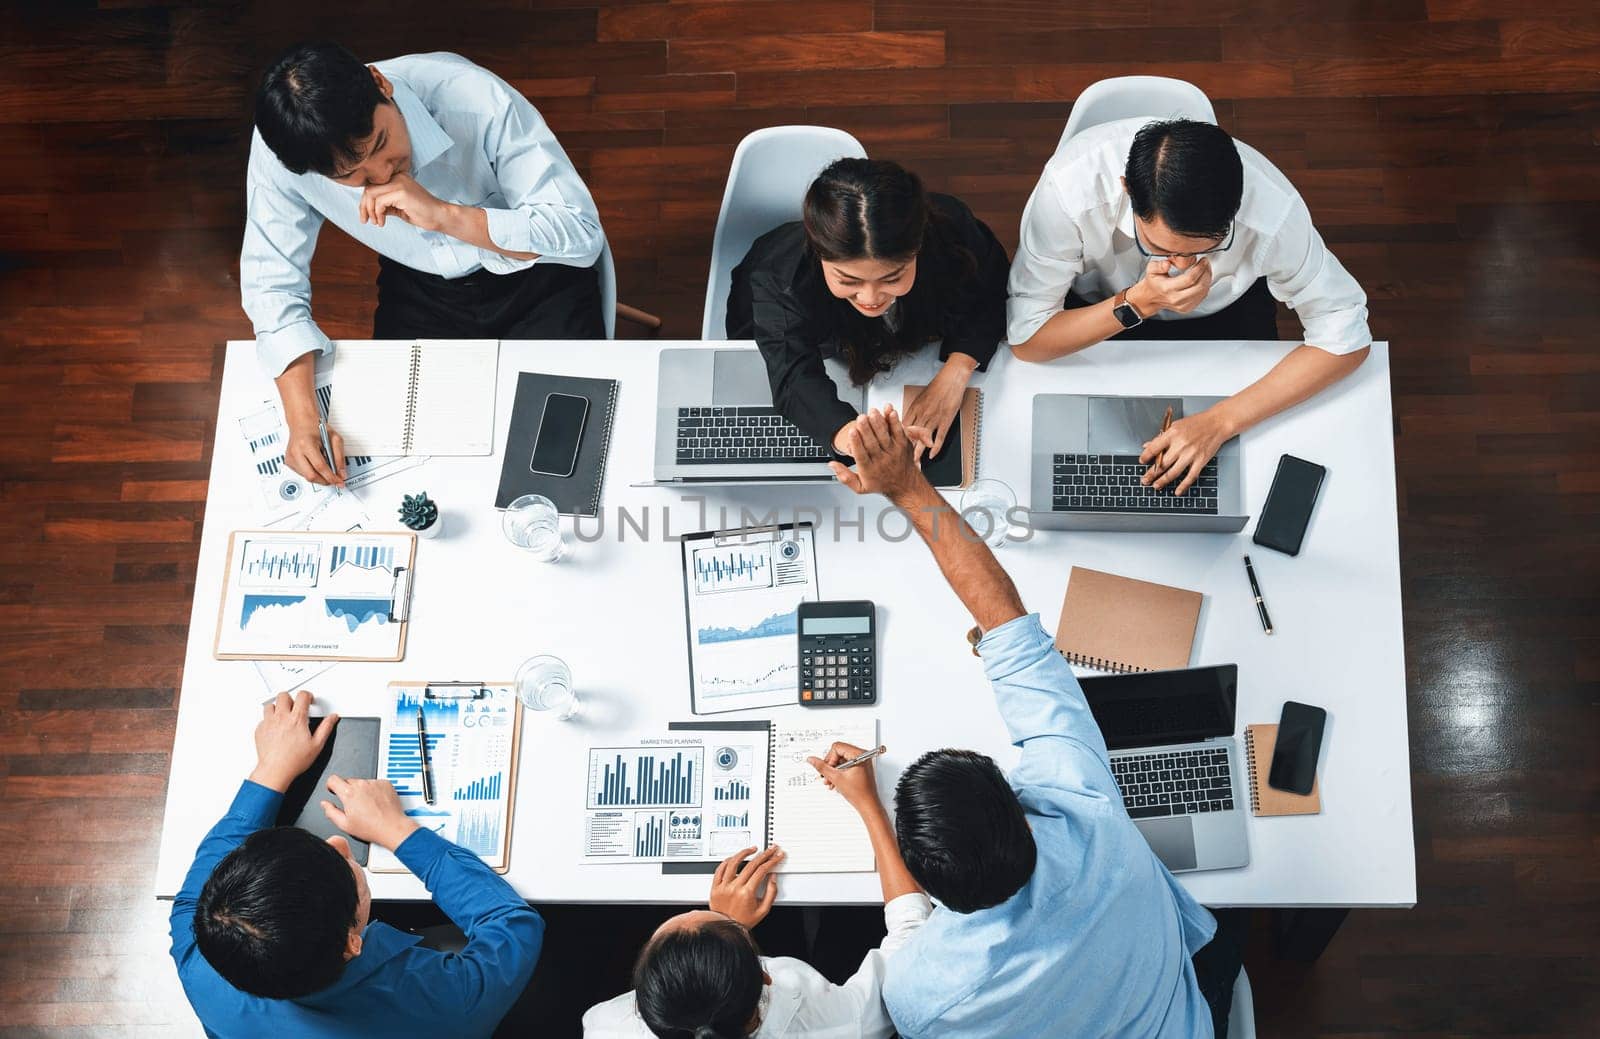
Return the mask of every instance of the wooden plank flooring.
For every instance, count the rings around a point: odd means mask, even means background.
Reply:
[[[823,122],[855,132],[871,153],[912,163],[935,189],[958,192],[1013,247],[1021,208],[1078,92],[1100,77],[1146,72],[1188,77],[1214,97],[1222,125],[1269,154],[1302,189],[1325,236],[1370,293],[1374,333],[1391,341],[1420,902],[1413,912],[1356,912],[1317,965],[1274,963],[1263,934],[1249,955],[1262,1036],[1593,1036],[1600,1016],[1600,542],[1600,354],[1595,347],[1600,251],[1600,14],[1592,0],[777,0],[667,3],[501,0],[434,5],[56,0],[6,5],[0,21],[0,796],[0,1036],[181,1036],[196,1032],[165,955],[164,910],[149,897],[225,339],[249,336],[236,285],[252,78],[275,51],[301,38],[336,38],[370,59],[435,48],[460,51],[514,82],[543,111],[592,187],[614,245],[623,299],[666,317],[665,336],[696,335],[711,237],[731,149],[746,131],[779,122]],[[369,329],[376,261],[338,231],[327,232],[315,260],[316,316],[333,336]]]

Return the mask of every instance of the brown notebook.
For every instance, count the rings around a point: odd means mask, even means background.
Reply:
[[[938,455],[923,460],[923,471],[936,487],[969,487],[976,478],[978,463],[981,416],[981,391],[975,387],[968,387],[965,391],[961,408],[951,426],[945,444]],[[905,385],[904,390],[902,413],[908,412],[912,404],[926,387],[922,385]]]
[[[1202,593],[1124,577],[1081,567],[1071,568],[1055,644],[1069,662],[1098,670],[1128,672],[1176,669],[1188,667],[1203,597]]]
[[[1252,813],[1257,816],[1278,816],[1320,814],[1320,780],[1314,780],[1312,791],[1305,796],[1275,789],[1269,785],[1268,778],[1278,727],[1276,723],[1248,724],[1245,734],[1246,753],[1249,769],[1249,791]]]

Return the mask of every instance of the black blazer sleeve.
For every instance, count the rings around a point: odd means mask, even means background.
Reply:
[[[943,339],[940,350],[941,359],[948,359],[951,353],[958,352],[971,356],[978,362],[979,370],[985,370],[1006,335],[1006,304],[1010,262],[1003,247],[989,228],[958,200],[946,196],[936,198],[951,220],[953,237],[970,251],[976,260],[976,284],[971,287],[972,291],[956,293],[957,307],[951,317],[950,332]]]
[[[833,438],[838,429],[857,418],[857,410],[840,400],[835,385],[825,370],[814,326],[786,280],[776,272],[761,269],[748,273],[736,270],[729,302],[727,329],[730,338],[756,340],[767,368],[775,408],[803,431],[831,452]]]

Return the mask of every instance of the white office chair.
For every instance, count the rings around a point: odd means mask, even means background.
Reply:
[[[1233,990],[1227,1039],[1256,1039],[1256,1030],[1253,1006],[1253,995],[1247,974],[1241,965]]]
[[[1076,99],[1058,146],[1058,151],[1069,139],[1085,129],[1116,120],[1143,116],[1153,118],[1181,118],[1216,124],[1214,108],[1204,93],[1192,83],[1172,78],[1142,75],[1110,78],[1093,83]]]
[[[726,312],[733,268],[741,262],[755,239],[782,224],[800,218],[805,192],[821,170],[838,157],[866,157],[866,151],[853,136],[839,129],[814,126],[778,126],[759,130],[745,136],[734,153],[714,237],[703,318],[702,339],[711,340],[726,339]]]

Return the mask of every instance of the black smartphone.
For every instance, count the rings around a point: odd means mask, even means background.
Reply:
[[[562,393],[549,393],[546,399],[530,462],[531,472],[561,477],[572,476],[589,406],[588,401],[584,396]]]
[[[1313,788],[1326,718],[1325,709],[1293,701],[1286,701],[1282,709],[1268,777],[1268,785],[1279,790],[1302,795],[1309,794]]]
[[[1294,556],[1299,553],[1315,502],[1326,472],[1325,467],[1285,453],[1280,461],[1252,539],[1257,544]]]

